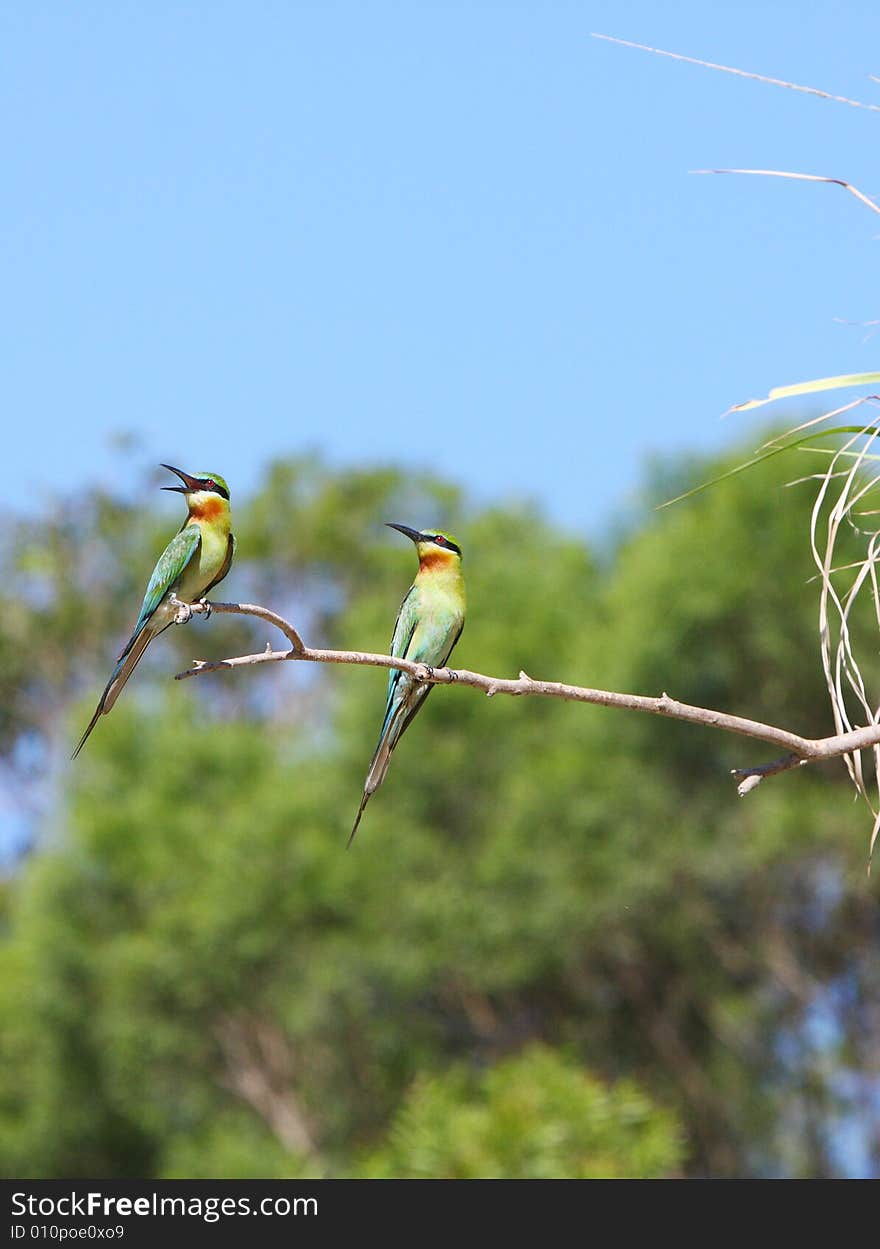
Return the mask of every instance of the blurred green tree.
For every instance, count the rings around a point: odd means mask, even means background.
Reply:
[[[8,693],[2,739],[13,775],[24,766],[47,799],[35,850],[6,884],[0,963],[0,1164],[5,1175],[216,1175],[355,1174],[363,1162],[414,1171],[400,1123],[430,1124],[444,1103],[450,1115],[438,1166],[455,1167],[465,1122],[476,1112],[485,1167],[538,1165],[542,1123],[557,1114],[551,1090],[575,1080],[584,1100],[548,1164],[569,1175],[600,1157],[626,1175],[675,1169],[710,1175],[852,1173],[854,1144],[868,1171],[880,1164],[868,1088],[880,1065],[873,1015],[879,996],[877,883],[864,880],[865,831],[840,764],[777,778],[739,804],[726,770],[758,761],[754,744],[692,727],[580,705],[496,698],[453,687],[437,692],[401,747],[350,853],[343,851],[382,711],[384,672],[284,664],[172,683],[166,678],[192,657],[261,649],[269,632],[263,624],[216,618],[167,632],[74,767],[58,763],[92,704],[157,547],[170,529],[98,495],[61,506],[4,548],[7,593],[0,600],[0,689]],[[598,554],[522,505],[472,509],[450,485],[388,471],[334,473],[310,459],[274,466],[260,495],[236,512],[241,551],[224,596],[261,601],[291,617],[309,640],[385,650],[413,556],[378,521],[452,526],[463,541],[471,611],[456,659],[463,666],[679,697],[821,734],[828,729],[805,525],[809,497],[781,490],[793,471],[778,460],[665,514],[640,516],[613,549]],[[523,1072],[535,1083],[534,1116],[501,1148],[493,1127]],[[642,1091],[645,1135],[625,1127],[631,1079]],[[684,1146],[645,1147],[657,1124],[682,1124]],[[614,1150],[607,1154],[590,1108],[602,1104]],[[725,467],[699,465],[696,480]]]
[[[578,1066],[543,1046],[531,1046],[516,1056],[499,1061],[478,1078],[470,1068],[456,1068],[441,1075],[418,1078],[397,1113],[386,1145],[363,1164],[362,1175],[383,1178],[650,1178],[673,1174],[682,1156],[680,1134],[673,1115],[655,1108],[632,1081],[608,1086],[584,1073]]]

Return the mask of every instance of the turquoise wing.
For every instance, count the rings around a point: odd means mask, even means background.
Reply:
[[[417,662],[425,663],[434,668],[444,668],[463,631],[463,622],[461,622],[450,639],[444,638],[442,645],[438,650],[435,639],[431,639],[432,645],[428,647],[418,645],[419,638],[413,639],[414,644],[408,657]],[[412,720],[434,688],[433,684],[420,686],[417,695],[400,726],[397,736],[397,740],[402,737]]]
[[[442,618],[438,621],[430,615],[425,619],[425,603],[420,597],[419,589],[414,585],[402,604],[393,635],[390,653],[395,657],[405,658],[434,667],[441,667],[445,665],[463,630],[463,621],[458,621],[450,628]],[[400,737],[433,688],[433,685],[417,685],[411,676],[399,670],[390,670],[387,701],[380,740],[393,724],[396,741]],[[409,703],[405,717],[399,728],[393,723],[404,702]]]
[[[418,589],[412,586],[402,603],[395,625],[389,653],[396,658],[407,658],[410,646],[418,625]],[[389,673],[386,711],[380,735],[381,739],[411,681],[407,674],[398,669],[391,669]]]
[[[419,616],[418,607],[418,589],[414,584],[408,592],[401,605],[396,622],[391,642],[390,653],[394,658],[404,658],[418,623]]]
[[[401,605],[391,643],[391,656],[405,658],[434,667],[445,664],[461,633],[463,626],[463,613],[443,612],[434,599],[435,610],[425,612],[426,601],[420,588],[414,584]],[[378,742],[369,767],[361,802],[349,839],[351,846],[369,798],[381,784],[396,745],[431,691],[433,685],[417,683],[410,675],[392,668],[389,675],[386,709]],[[432,600],[428,595],[427,606],[431,606]]]
[[[125,657],[169,590],[173,587],[194,556],[201,542],[201,534],[198,525],[188,525],[176,534],[169,543],[157,562],[147,587],[139,615],[133,633],[120,657]]]

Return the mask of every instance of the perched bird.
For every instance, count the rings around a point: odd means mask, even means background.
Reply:
[[[162,464],[180,478],[184,485],[161,487],[166,490],[182,493],[186,499],[188,514],[184,524],[167,546],[153,570],[133,632],[121,653],[92,718],[72,756],[76,758],[101,715],[109,712],[151,640],[171,624],[190,616],[189,605],[200,600],[227,575],[234,555],[235,540],[231,530],[229,491],[225,480],[217,474],[189,474],[172,466]]]
[[[419,571],[400,608],[391,643],[390,655],[433,667],[444,667],[463,630],[466,604],[465,590],[461,567],[461,548],[450,534],[432,530],[421,532],[400,524],[389,524],[414,542],[419,556]],[[417,681],[410,675],[398,669],[390,669],[386,710],[378,743],[370,765],[361,802],[348,844],[352,842],[368,801],[383,780],[396,745],[433,688],[432,684]]]

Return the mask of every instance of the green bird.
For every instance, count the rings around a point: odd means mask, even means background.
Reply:
[[[123,649],[91,719],[72,756],[76,758],[101,715],[109,713],[151,640],[174,622],[190,618],[189,605],[200,600],[227,575],[234,555],[235,539],[232,533],[228,485],[219,474],[202,473],[191,475],[177,468],[162,464],[180,478],[184,485],[161,487],[166,490],[183,493],[189,513],[181,528],[168,544],[153,570],[132,635]]]
[[[445,666],[464,629],[466,602],[460,546],[450,534],[434,530],[422,532],[392,522],[390,526],[414,541],[419,558],[419,571],[401,606],[394,629],[390,652],[392,656],[437,668]],[[390,669],[386,708],[378,743],[369,768],[359,809],[348,842],[350,846],[370,797],[382,783],[395,747],[432,690],[433,685],[417,681],[410,675],[398,669]]]

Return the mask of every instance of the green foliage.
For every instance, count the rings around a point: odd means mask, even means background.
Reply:
[[[271,634],[265,625],[214,618],[165,633],[74,766],[47,762],[67,755],[89,714],[170,525],[95,495],[17,529],[0,600],[0,690],[8,693],[3,746],[37,793],[54,795],[36,850],[8,884],[0,956],[0,1169],[5,1175],[221,1175],[352,1174],[363,1163],[386,1173],[485,1167],[486,1173],[633,1174],[821,1174],[839,1171],[834,1124],[869,1129],[868,1103],[847,1092],[877,1061],[864,1020],[879,987],[877,882],[864,877],[866,829],[839,766],[781,777],[739,803],[726,770],[765,758],[754,744],[667,721],[546,700],[491,698],[455,686],[437,690],[403,742],[350,852],[343,850],[382,713],[384,672],[287,664],[169,682],[186,659],[261,649]],[[223,595],[261,601],[291,617],[309,640],[383,650],[413,571],[412,551],[381,520],[454,528],[462,542],[471,609],[455,662],[488,673],[530,675],[688,699],[821,735],[830,728],[818,660],[804,489],[783,490],[793,471],[777,459],[641,525],[599,563],[578,536],[561,533],[527,507],[468,508],[452,486],[388,471],[332,473],[314,460],[277,465],[248,507],[232,498],[241,553]],[[724,468],[699,464],[693,481]]]
[[[654,1107],[638,1086],[627,1080],[608,1087],[551,1050],[535,1045],[514,1058],[502,1060],[478,1077],[461,1067],[437,1076],[420,1077],[407,1095],[393,1123],[387,1145],[364,1163],[361,1174],[375,1178],[651,1178],[674,1173],[682,1157],[680,1134],[673,1115]]]

